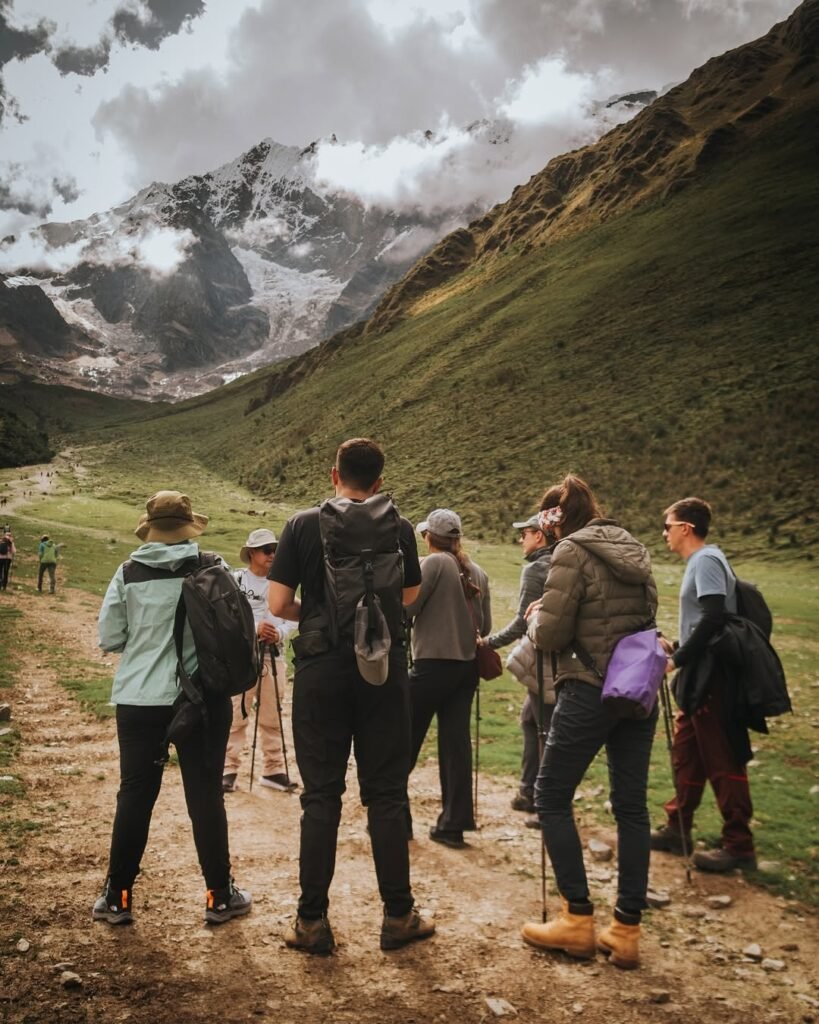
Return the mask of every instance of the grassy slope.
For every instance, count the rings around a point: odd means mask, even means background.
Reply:
[[[735,551],[803,554],[814,531],[817,404],[816,384],[819,169],[810,118],[803,114],[781,121],[766,139],[667,201],[650,204],[576,238],[522,255],[512,251],[475,274],[476,284],[379,337],[349,340],[300,383],[247,416],[244,411],[278,366],[179,407],[156,421],[128,431],[131,455],[180,443],[211,472],[241,482],[267,497],[299,502],[317,499],[315,480],[324,476],[335,445],[346,436],[376,435],[388,448],[388,482],[406,513],[419,516],[440,503],[460,509],[473,536],[500,537],[513,516],[532,506],[543,486],[570,468],[589,477],[612,512],[643,535],[655,535],[663,506],[687,492],[702,493],[713,501]]]

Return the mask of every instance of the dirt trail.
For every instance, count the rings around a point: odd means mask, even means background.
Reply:
[[[26,783],[25,797],[0,799],[25,842],[10,849],[8,831],[0,832],[0,1021],[40,1024],[130,1021],[136,1024],[249,1021],[294,1022],[474,1022],[495,1019],[487,999],[507,1000],[522,1021],[646,1022],[743,1022],[819,1020],[816,923],[797,906],[759,891],[737,877],[696,877],[690,888],[676,859],[659,854],[652,865],[652,888],[670,892],[672,905],[650,915],[644,928],[643,969],[622,973],[601,959],[585,964],[530,951],[518,938],[519,925],[540,915],[540,861],[537,837],[508,806],[513,780],[482,781],[481,828],[466,851],[442,849],[424,837],[438,807],[434,765],[416,772],[410,787],[419,837],[410,848],[417,901],[437,914],[438,934],[428,942],[387,955],[378,949],[380,912],[364,819],[356,799],[353,772],[343,818],[330,913],[340,948],[332,958],[313,958],[284,948],[281,931],[295,910],[299,800],[283,793],[243,790],[227,797],[236,880],[254,893],[254,911],[246,918],[209,931],[202,923],[204,893],[184,807],[178,770],[169,769],[156,811],[143,872],[135,888],[135,925],[117,929],[90,921],[90,907],[102,884],[117,785],[117,751],[112,721],[98,722],[65,693],[40,652],[45,644],[74,658],[103,660],[95,645],[96,599],[73,590],[53,598],[19,592],[12,598],[25,613],[18,628],[23,671],[9,702],[23,741],[12,771]],[[612,864],[590,865],[599,918],[606,921],[613,894]],[[752,941],[785,966],[780,972],[743,959],[742,950]],[[706,899],[719,893],[732,897],[728,909],[710,909]],[[60,983],[63,969],[79,974],[81,986],[68,990]],[[614,842],[614,829],[598,827],[583,834]],[[25,822],[39,823],[40,829],[24,832]]]

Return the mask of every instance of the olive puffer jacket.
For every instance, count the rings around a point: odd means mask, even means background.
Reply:
[[[657,608],[657,588],[651,573],[650,557],[646,548],[624,529],[611,520],[596,519],[555,545],[539,613],[530,621],[529,636],[541,650],[557,652],[556,684],[567,678],[578,679],[602,687],[602,680],[574,655],[573,644],[577,640],[588,652],[603,677],[614,647],[621,638],[653,621]]]

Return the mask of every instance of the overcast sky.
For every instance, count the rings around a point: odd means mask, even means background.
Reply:
[[[481,178],[481,161],[469,161],[464,127],[480,118],[503,119],[521,141],[519,162],[507,160],[497,189],[509,189],[571,144],[588,141],[592,103],[629,90],[658,89],[681,80],[710,57],[761,35],[797,7],[795,0],[0,0],[0,238],[46,219],[67,220],[109,208],[153,180],[171,181],[215,168],[266,137],[300,147],[335,132],[342,146],[320,150],[319,169],[326,180],[377,202],[430,183],[418,169],[435,161],[438,179]],[[426,129],[436,132],[433,144],[422,140]]]

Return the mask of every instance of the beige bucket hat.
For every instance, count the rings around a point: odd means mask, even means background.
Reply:
[[[240,550],[240,557],[241,561],[247,564],[250,562],[250,550],[254,548],[259,548],[271,545],[275,547],[277,544],[277,539],[275,533],[271,530],[262,528],[252,531],[249,535],[245,544]]]

